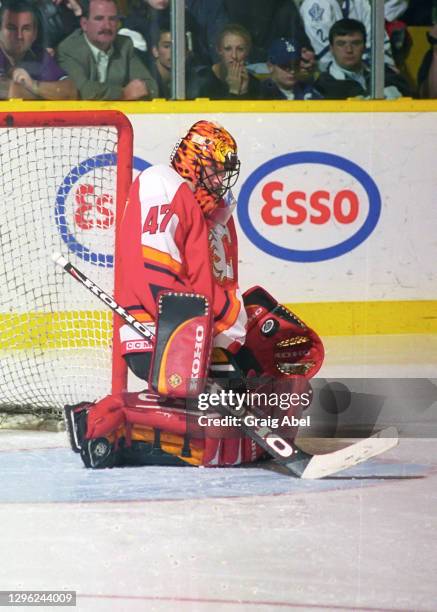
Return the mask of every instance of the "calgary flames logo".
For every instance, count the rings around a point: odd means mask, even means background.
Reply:
[[[220,225],[216,225],[209,230],[209,247],[213,273],[217,281],[220,285],[224,286],[234,280],[234,274],[231,251],[231,240],[230,233],[228,228]]]
[[[168,379],[168,382],[172,388],[176,388],[177,387],[182,383],[182,379],[180,375],[176,373],[172,373]]]

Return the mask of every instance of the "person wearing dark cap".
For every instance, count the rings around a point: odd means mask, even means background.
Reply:
[[[260,99],[285,99],[289,100],[320,99],[321,95],[314,90],[310,82],[305,81],[302,72],[302,50],[292,39],[280,38],[273,41],[270,47],[269,52],[267,66],[270,73],[270,77],[261,82],[261,88]]]

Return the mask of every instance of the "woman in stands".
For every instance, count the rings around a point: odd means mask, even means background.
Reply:
[[[246,63],[251,47],[251,37],[248,31],[242,26],[238,24],[229,24],[224,27],[219,36],[217,46],[220,61],[210,66],[206,66],[198,71],[197,97],[204,97],[212,99],[257,99],[259,95],[259,81],[248,72]]]

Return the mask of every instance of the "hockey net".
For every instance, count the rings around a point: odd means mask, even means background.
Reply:
[[[52,263],[52,252],[61,252],[106,291],[113,294],[115,282],[114,267],[117,222],[124,207],[131,178],[132,150],[132,130],[127,118],[117,111],[79,112],[0,113],[0,224],[0,427],[57,427],[64,404],[96,399],[123,386],[124,369],[117,354],[117,342],[112,315],[88,292]]]

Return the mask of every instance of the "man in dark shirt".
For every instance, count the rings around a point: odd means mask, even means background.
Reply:
[[[27,0],[5,0],[0,9],[0,99],[16,98],[56,100],[61,99],[73,99],[77,98],[76,88],[67,75],[43,47],[39,15],[36,5]]]
[[[154,61],[150,69],[151,74],[157,83],[158,87],[158,97],[167,99],[171,97],[171,67],[172,57],[171,53],[172,49],[171,30],[163,28],[160,32],[159,39],[156,44],[152,46],[152,53]]]
[[[149,69],[150,73],[157,84],[158,90],[158,97],[169,99],[172,97],[172,81],[171,77],[172,57],[172,40],[170,26],[168,24],[162,26],[160,30],[158,39],[151,49],[152,60],[148,60],[146,64]],[[203,68],[197,66],[191,52],[187,52],[185,65],[186,85],[186,98],[189,99],[195,98],[197,94],[197,72]]]
[[[370,70],[363,60],[366,41],[366,30],[363,23],[354,19],[340,19],[330,29],[329,34],[330,50],[334,59],[327,66],[325,71],[321,73],[314,85],[315,89],[325,98],[332,99],[344,99],[356,97],[369,98],[370,94]],[[385,78],[384,97],[389,100],[411,95],[407,82],[394,70],[385,64]]]

